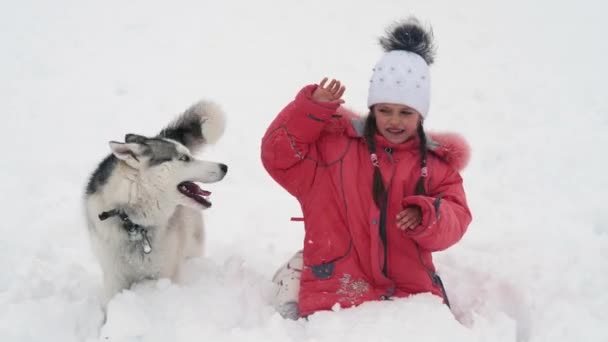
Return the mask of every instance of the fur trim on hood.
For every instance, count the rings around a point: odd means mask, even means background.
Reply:
[[[464,138],[460,135],[456,133],[445,133],[427,132],[427,136],[431,138],[427,143],[427,147],[449,165],[456,170],[461,171],[465,169],[470,159],[470,147]],[[432,146],[433,143],[436,146]]]

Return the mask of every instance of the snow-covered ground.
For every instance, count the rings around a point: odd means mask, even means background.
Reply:
[[[605,1],[509,1],[498,4],[484,0],[440,1],[271,1],[125,1],[1,1],[0,7],[0,114],[2,119],[0,183],[0,341],[397,341],[608,341],[608,212],[605,197],[608,187],[606,150],[608,144],[608,97],[606,91],[608,45]],[[454,315],[432,295],[421,295],[391,302],[368,303],[353,309],[315,314],[307,321],[284,321],[270,306],[272,274],[302,244],[303,226],[288,219],[301,213],[296,202],[267,176],[259,160],[260,139],[271,120],[304,84],[317,82],[324,76],[340,78],[347,86],[347,107],[364,112],[370,70],[381,52],[376,40],[390,22],[413,14],[433,26],[438,46],[428,130],[460,132],[473,147],[472,162],[463,174],[474,220],[461,243],[435,257],[452,302]],[[219,102],[229,116],[224,138],[201,157],[227,163],[231,169],[225,181],[210,186],[215,207],[206,212],[207,235],[205,256],[187,263],[183,284],[172,284],[167,279],[139,284],[112,299],[105,324],[100,306],[101,272],[90,250],[80,199],[89,174],[108,151],[107,141],[122,138],[125,133],[154,134],[177,114],[201,97]]]

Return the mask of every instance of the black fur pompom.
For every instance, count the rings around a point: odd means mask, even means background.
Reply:
[[[405,21],[397,23],[387,29],[385,37],[380,38],[380,43],[384,50],[387,52],[395,50],[402,50],[412,52],[419,55],[430,65],[434,62],[435,54],[435,48],[433,42],[433,36],[432,29],[425,30],[416,18],[410,18]]]

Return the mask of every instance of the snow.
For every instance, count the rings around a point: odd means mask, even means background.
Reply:
[[[355,341],[412,339],[423,341],[608,341],[608,215],[604,194],[608,188],[606,149],[608,142],[608,98],[605,90],[608,23],[603,18],[608,6],[605,1],[512,1],[500,3],[479,0],[410,2],[382,0],[357,3],[350,1],[148,1],[43,1],[0,2],[0,111],[3,121],[0,197],[3,219],[0,228],[0,341],[13,341]],[[347,86],[345,98],[349,107],[364,112],[369,75],[381,51],[375,40],[390,22],[413,14],[433,26],[439,55],[432,69],[432,98],[427,130],[461,132],[472,146],[472,160],[463,175],[474,220],[461,243],[434,256],[452,302],[453,313],[435,297],[424,294],[389,302],[370,302],[359,307],[315,314],[309,320],[285,321],[270,306],[272,273],[302,245],[303,225],[288,218],[301,215],[297,203],[267,176],[259,160],[259,142],[269,122],[302,86],[327,76],[340,78]],[[229,116],[225,136],[200,156],[230,165],[226,180],[210,186],[214,207],[204,213],[207,227],[204,257],[187,262],[184,282],[176,285],[165,279],[140,283],[116,296],[109,304],[106,321],[100,306],[101,272],[89,248],[81,201],[84,185],[97,163],[109,152],[107,141],[121,139],[126,133],[155,134],[177,114],[201,98],[217,101]]]

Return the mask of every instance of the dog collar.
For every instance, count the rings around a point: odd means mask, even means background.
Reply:
[[[134,223],[129,219],[128,215],[121,210],[117,209],[114,209],[109,211],[105,211],[98,215],[99,219],[102,221],[114,216],[118,216],[123,223],[123,228],[127,231],[130,241],[142,241],[143,252],[147,254],[151,253],[152,247],[149,239],[147,235],[148,229],[140,225]]]

